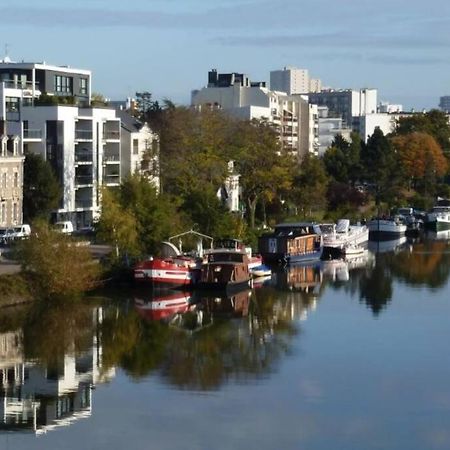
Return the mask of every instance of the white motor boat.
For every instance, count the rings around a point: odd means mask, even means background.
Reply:
[[[335,224],[321,226],[323,233],[323,243],[325,251],[328,250],[333,250],[343,252],[345,248],[360,247],[367,243],[369,236],[369,230],[367,226],[358,224],[356,225],[350,225],[350,221],[347,219],[341,219]]]
[[[450,230],[450,206],[435,206],[430,213],[426,214],[426,226],[430,229],[436,231]]]
[[[377,218],[373,219],[368,222],[369,235],[369,239],[374,240],[387,240],[396,239],[406,235],[407,225],[402,222],[399,218],[395,217],[393,218]]]

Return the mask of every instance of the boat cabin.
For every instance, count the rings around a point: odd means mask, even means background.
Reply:
[[[304,222],[300,223],[289,223],[276,225],[273,233],[267,234],[260,237],[258,243],[259,252],[263,258],[263,262],[294,262],[320,258],[323,249],[322,234],[319,225],[309,222]]]

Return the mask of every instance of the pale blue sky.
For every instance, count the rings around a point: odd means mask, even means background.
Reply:
[[[9,55],[12,60],[38,61],[93,70],[93,90],[113,99],[125,98],[140,90],[150,90],[157,99],[167,97],[178,103],[189,103],[191,90],[205,85],[209,68],[216,68],[221,72],[237,71],[246,73],[254,80],[268,80],[270,71],[289,65],[309,69],[312,76],[322,79],[325,85],[337,88],[377,87],[380,100],[403,103],[407,108],[436,107],[440,95],[450,95],[450,2],[446,0],[292,0],[208,0],[135,0],[127,2],[112,0],[13,0],[0,0],[1,35],[0,46],[9,45]]]

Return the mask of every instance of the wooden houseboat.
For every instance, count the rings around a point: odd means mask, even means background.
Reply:
[[[259,238],[258,249],[263,259],[263,263],[282,263],[287,264],[305,261],[320,259],[323,249],[323,242],[321,232],[319,225],[309,222],[304,222],[300,223],[285,223],[276,225],[273,233],[264,235]]]

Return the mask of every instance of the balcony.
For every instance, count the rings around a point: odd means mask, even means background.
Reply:
[[[24,129],[23,132],[23,139],[26,140],[42,140],[42,130],[40,129]]]
[[[120,156],[118,155],[104,155],[103,160],[104,163],[106,164],[110,163],[115,164],[119,164],[120,162]]]
[[[87,199],[85,200],[76,200],[75,203],[75,207],[78,209],[85,209],[92,208],[93,206],[92,199]]]
[[[91,163],[92,165],[93,159],[93,153],[91,152],[79,151],[78,153],[76,150],[75,155],[75,162],[78,163]]]
[[[104,183],[107,185],[112,185],[110,184],[119,185],[120,183],[120,175],[118,174],[106,174],[104,177]]]
[[[5,88],[16,89],[29,90],[33,90],[33,88],[38,91],[38,83],[34,83],[34,87],[32,82],[31,81],[27,81],[25,82],[21,80],[3,80],[3,81]]]
[[[91,175],[76,175],[75,180],[75,187],[88,186],[94,185],[93,184],[93,176]]]
[[[120,131],[104,131],[103,135],[103,139],[106,140],[120,140]]]
[[[75,130],[75,139],[78,140],[86,140],[88,141],[93,139],[93,134],[92,130]]]

